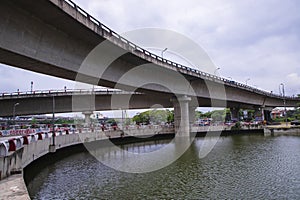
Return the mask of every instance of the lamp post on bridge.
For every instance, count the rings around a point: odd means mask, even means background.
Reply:
[[[220,70],[220,67],[219,67],[215,69],[214,74],[216,76],[217,71]]]
[[[33,93],[33,81],[31,81],[31,93]]]
[[[16,106],[21,105],[19,103],[15,103],[13,107],[13,124],[15,124],[15,116]]]
[[[279,91],[280,93],[283,97],[284,113],[286,126],[288,126],[287,119],[287,114],[286,105],[285,92],[284,85],[282,82],[279,86]],[[282,90],[282,94],[281,92]]]
[[[161,54],[162,60],[163,58],[164,51],[165,53],[168,49],[169,48],[164,48],[166,49],[162,50]]]
[[[55,135],[56,137],[55,132],[55,98],[53,94],[52,99],[52,144],[50,144],[49,149],[49,151],[53,153],[56,152],[55,139]]]
[[[247,84],[250,79],[251,78],[247,78],[246,81],[246,86]]]

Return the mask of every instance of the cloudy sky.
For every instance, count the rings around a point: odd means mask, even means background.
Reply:
[[[248,80],[248,84],[261,89],[278,93],[279,83],[284,83],[287,95],[300,94],[300,0],[289,0],[285,1],[279,0],[245,0],[241,1],[235,0],[191,0],[179,1],[175,0],[169,1],[151,0],[153,1],[135,0],[73,0],[77,4],[104,24],[120,34],[129,31],[142,28],[156,28],[172,30],[184,35],[194,41],[206,51],[213,62],[221,70],[217,71],[218,75],[244,83]],[[21,91],[30,90],[30,82],[34,81],[34,89],[61,89],[65,86],[73,88],[75,83],[55,78],[1,65],[0,70],[1,77],[0,82],[0,92],[11,92],[20,89]],[[172,49],[165,52],[164,57],[170,58]]]

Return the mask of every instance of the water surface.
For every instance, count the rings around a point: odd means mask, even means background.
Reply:
[[[197,156],[204,138],[197,138],[183,156],[171,165],[155,172],[136,174],[116,171],[102,164],[87,152],[76,153],[43,168],[28,184],[28,189],[32,199],[208,199],[289,199],[300,199],[300,137],[286,136],[277,137],[249,136],[238,136],[221,137],[212,152],[202,159]],[[129,151],[141,153],[158,149],[170,141],[160,141],[126,145],[122,147]],[[121,164],[122,160],[115,160]]]

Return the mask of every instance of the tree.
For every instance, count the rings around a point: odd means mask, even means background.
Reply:
[[[211,117],[213,120],[214,121],[225,121],[226,112],[225,108],[224,110],[216,110],[212,111],[211,116]]]
[[[38,123],[37,122],[36,118],[33,117],[31,121],[32,126],[33,125]]]
[[[109,119],[108,118],[107,123],[112,125],[116,125],[117,123],[115,119]]]
[[[207,117],[206,114],[200,111],[195,111],[195,118],[198,119],[204,118]]]
[[[136,122],[138,124],[158,124],[168,122],[173,122],[174,120],[174,112],[169,110],[149,110],[141,113],[139,113],[132,118],[132,121]]]
[[[168,116],[167,117],[167,122],[170,123],[174,122],[174,110],[171,111],[167,110],[168,114],[167,112]]]

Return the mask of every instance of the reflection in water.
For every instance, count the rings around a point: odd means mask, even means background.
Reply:
[[[79,153],[69,156],[46,167],[29,182],[28,189],[32,199],[158,199],[201,199],[205,198],[218,199],[238,198],[257,199],[300,199],[300,137],[274,137],[252,136],[231,136],[229,137],[221,137],[213,150],[205,158],[199,159],[199,152],[204,138],[196,138],[189,149],[175,162],[167,167],[154,172],[137,174],[120,172],[103,165],[87,152]],[[170,141],[159,141],[124,145],[120,147],[128,151],[111,152],[107,154],[108,158],[122,166],[126,157],[126,152],[143,153],[161,148]]]

